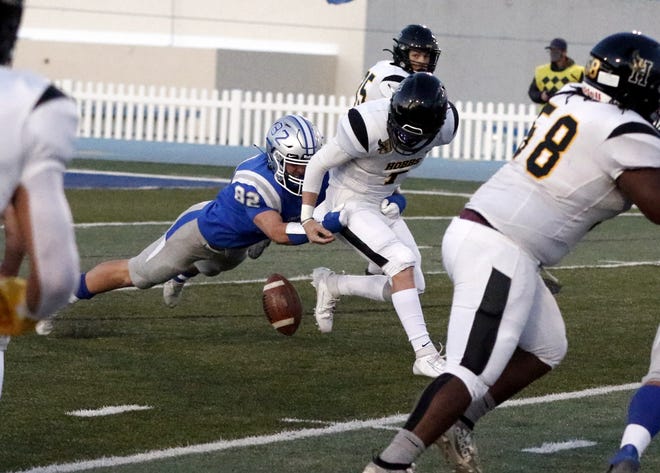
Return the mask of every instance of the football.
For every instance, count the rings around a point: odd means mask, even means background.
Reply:
[[[270,324],[279,332],[285,335],[290,336],[294,334],[301,322],[303,310],[301,300],[299,295],[295,288],[287,278],[280,274],[275,273],[269,276],[263,289],[263,295],[262,299],[264,312]]]

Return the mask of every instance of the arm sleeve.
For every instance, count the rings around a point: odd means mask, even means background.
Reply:
[[[26,122],[24,137],[26,160],[26,165],[24,169],[22,179],[26,179],[46,168],[56,169],[62,172],[73,156],[78,122],[76,106],[72,100],[64,96],[39,103],[30,114]]]
[[[39,291],[39,306],[31,309],[38,319],[48,316],[66,305],[70,296],[77,288],[79,280],[79,260],[70,209],[63,188],[63,173],[73,154],[78,119],[75,103],[62,95],[53,95],[39,101],[27,119],[23,136],[25,148],[26,164],[20,181],[28,193],[32,244],[31,265],[38,277]]]
[[[303,192],[310,192],[319,194],[323,183],[324,177],[329,170],[353,159],[352,157],[343,151],[334,137],[316,153],[307,166],[303,186]]]
[[[23,184],[29,196],[29,207],[34,254],[30,256],[38,277],[40,299],[38,307],[32,313],[38,318],[43,318],[57,311],[67,304],[70,296],[76,291],[79,280],[79,259],[76,245],[71,213],[63,189],[62,172],[47,168],[38,173],[31,175]]]
[[[303,244],[308,242],[308,238],[302,225],[298,222],[291,222],[286,224],[286,232],[289,239],[292,245],[298,245]]]
[[[536,80],[533,78],[530,84],[528,91],[528,95],[532,101],[536,103],[542,104],[544,103],[541,98],[542,91],[539,90],[536,84]]]

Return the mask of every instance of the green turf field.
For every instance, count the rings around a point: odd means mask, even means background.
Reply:
[[[319,264],[345,273],[362,273],[365,264],[339,242],[327,246],[269,247],[262,257],[216,278],[199,278],[185,289],[180,306],[170,310],[161,303],[161,289],[118,291],[75,304],[61,312],[53,333],[45,337],[33,335],[13,340],[7,351],[5,385],[0,407],[0,472],[104,472],[359,473],[372,456],[387,444],[428,381],[411,374],[413,354],[391,305],[353,298],[340,300],[332,334],[319,334],[313,323],[314,292],[308,275]],[[537,472],[604,472],[607,459],[618,446],[628,402],[634,387],[648,367],[650,347],[660,316],[660,230],[638,215],[630,214],[598,226],[560,267],[552,270],[565,287],[557,297],[567,325],[570,349],[564,363],[554,372],[482,420],[476,432],[486,473]],[[167,224],[192,203],[214,197],[215,189],[127,191],[79,190],[67,192],[73,210],[83,271],[104,260],[132,256],[166,230]],[[406,216],[423,254],[428,288],[422,299],[432,339],[443,342],[452,287],[441,267],[440,240],[449,220],[462,206],[476,184],[417,179],[406,182],[404,189],[429,193],[409,193]],[[266,277],[276,271],[292,279],[303,300],[305,316],[297,334],[288,338],[270,328],[261,310],[261,288]],[[227,169],[76,161],[73,167],[92,167],[128,171],[228,177]],[[419,459],[419,473],[450,473],[435,447]],[[660,448],[657,440],[643,457],[643,471],[660,471]],[[97,408],[134,405],[135,410],[112,415],[98,415]],[[86,417],[70,415],[76,411],[93,415]],[[552,394],[564,394],[556,399],[542,397]]]

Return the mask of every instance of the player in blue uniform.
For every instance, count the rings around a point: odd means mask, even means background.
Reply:
[[[241,163],[236,169],[230,185],[221,189],[214,200],[195,204],[182,213],[164,234],[133,258],[103,262],[81,276],[79,289],[75,295],[77,299],[88,299],[97,294],[120,288],[134,286],[143,290],[164,282],[164,297],[166,305],[173,307],[178,303],[185,280],[200,273],[211,276],[233,269],[246,259],[250,249],[258,248],[253,257],[263,249],[263,242],[273,241],[280,244],[297,245],[308,241],[300,222],[302,183],[306,167],[310,159],[322,146],[322,136],[313,124],[302,116],[288,115],[274,122],[266,137],[266,151]],[[334,218],[335,227],[326,219],[330,231],[339,231],[338,218]]]

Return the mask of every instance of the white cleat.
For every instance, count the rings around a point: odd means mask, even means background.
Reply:
[[[54,324],[52,318],[49,318],[38,321],[35,327],[35,332],[39,335],[45,336],[51,334],[54,328]]]
[[[415,375],[425,376],[433,378],[436,378],[444,372],[446,364],[446,358],[439,353],[419,357],[415,361],[412,370]]]
[[[443,455],[447,461],[453,468],[453,473],[483,473],[478,455],[477,447],[473,437],[472,431],[459,422],[453,425],[435,442],[441,450]]]
[[[176,281],[173,278],[164,283],[163,288],[163,298],[164,302],[167,307],[173,308],[177,306],[180,300],[182,291],[185,283]]]
[[[328,333],[332,331],[335,305],[339,298],[331,293],[328,287],[327,281],[328,277],[336,274],[331,270],[324,267],[314,268],[312,275],[312,285],[316,288],[317,300],[314,312],[318,328],[322,333]]]

